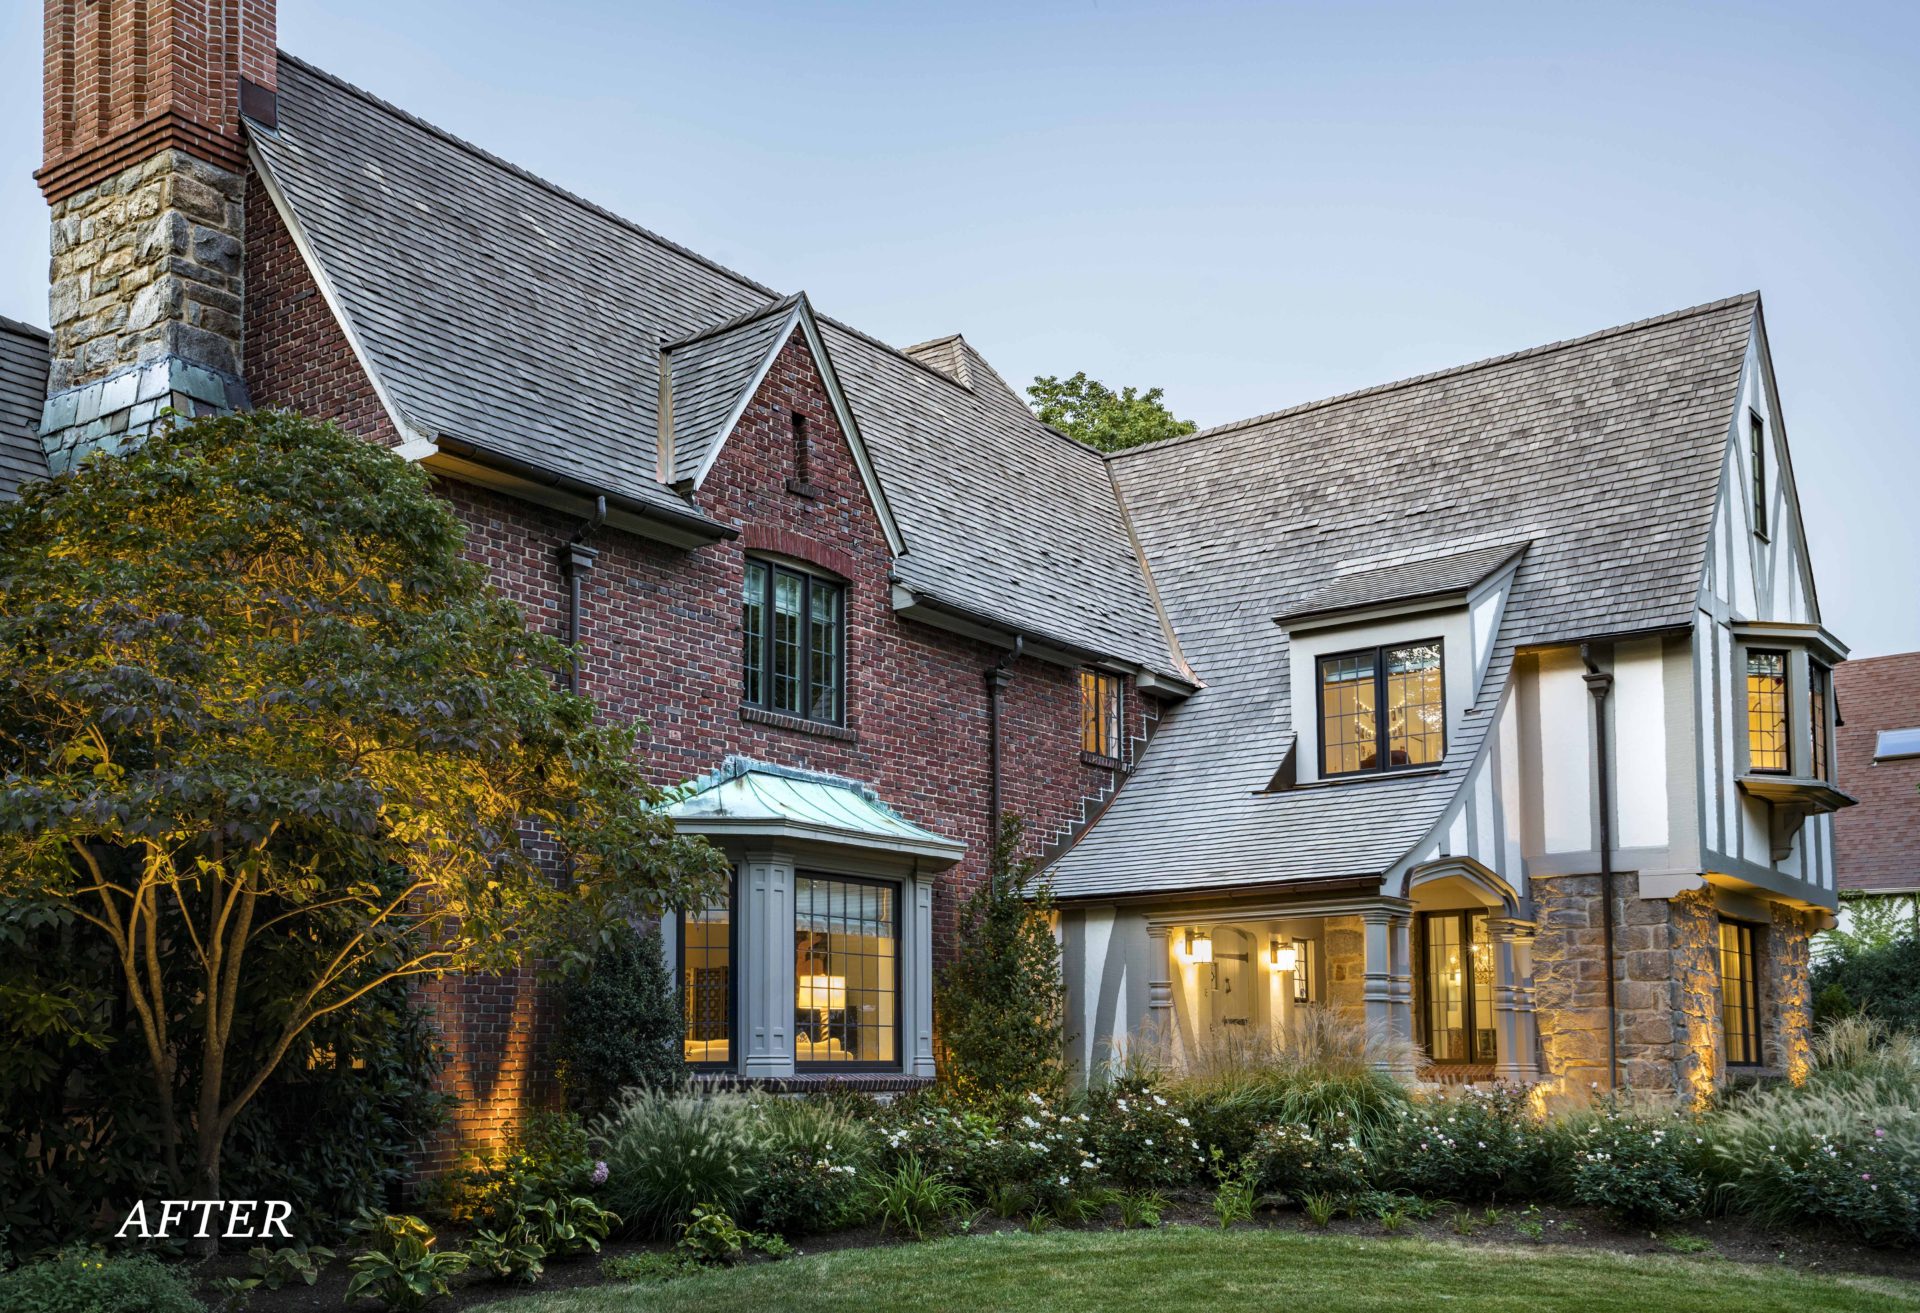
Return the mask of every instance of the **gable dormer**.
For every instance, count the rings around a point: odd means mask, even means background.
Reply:
[[[804,291],[707,328],[659,348],[660,394],[656,455],[659,480],[688,497],[697,494],[786,346],[797,339],[809,354],[890,550],[897,557],[907,549]],[[802,415],[792,415],[793,464],[787,482],[790,493],[808,495],[807,461],[811,443]]]
[[[1295,783],[1328,782],[1437,768],[1445,761],[1465,711],[1479,700],[1512,580],[1528,544],[1508,542],[1378,567],[1343,571],[1275,619],[1288,633],[1290,697],[1294,735],[1291,773]]]

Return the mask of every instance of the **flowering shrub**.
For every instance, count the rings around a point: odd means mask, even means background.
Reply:
[[[1705,1199],[1705,1185],[1697,1166],[1701,1141],[1696,1124],[1677,1115],[1655,1117],[1612,1102],[1602,1102],[1590,1115],[1571,1119],[1559,1129],[1561,1157],[1569,1197],[1577,1203],[1602,1209],[1619,1222],[1641,1225],[1665,1225],[1698,1213]]]
[[[877,1159],[875,1131],[867,1121],[852,1117],[840,1101],[816,1099],[766,1099],[760,1105],[764,1153],[750,1205],[761,1226],[783,1235],[819,1234],[858,1224],[868,1216],[865,1186]]]
[[[1206,1161],[1190,1118],[1146,1081],[1128,1077],[1088,1093],[1085,1109],[1091,1150],[1107,1177],[1129,1189],[1181,1185],[1193,1181]]]
[[[912,1108],[883,1133],[883,1142],[896,1161],[916,1158],[929,1170],[979,1198],[1005,1198],[1011,1189],[1021,1190],[1032,1207],[1061,1216],[1072,1212],[1075,1199],[1100,1184],[1102,1165],[1090,1142],[1091,1115],[1058,1112],[1037,1092],[992,1111],[973,1109],[958,1111],[939,1105]]]
[[[1369,1159],[1356,1137],[1323,1131],[1298,1123],[1284,1123],[1262,1128],[1246,1161],[1253,1164],[1260,1189],[1300,1200],[1313,1193],[1337,1198],[1355,1195],[1369,1188]]]
[[[1524,1196],[1539,1189],[1549,1176],[1552,1146],[1532,1113],[1524,1086],[1498,1085],[1487,1089],[1468,1087],[1433,1094],[1408,1107],[1397,1122],[1378,1136],[1374,1155],[1383,1182],[1425,1197],[1469,1201]]]

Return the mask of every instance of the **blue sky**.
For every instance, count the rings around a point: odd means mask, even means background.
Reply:
[[[1050,4],[633,4],[281,0],[281,45],[523,165],[778,288],[807,290],[825,311],[901,345],[960,329],[1017,385],[1044,371],[1163,386],[1174,410],[1205,425],[1761,288],[1826,620],[1861,656],[1920,648],[1920,440],[1914,406],[1915,219],[1920,200],[1920,6],[1856,4]],[[45,216],[29,175],[39,155],[39,5],[13,4],[0,28],[0,314],[45,322]]]

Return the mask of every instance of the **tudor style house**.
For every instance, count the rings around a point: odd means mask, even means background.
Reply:
[[[685,1006],[689,1067],[790,1083],[825,1077],[901,1086],[935,1074],[934,979],[1002,812],[1019,813],[1054,879],[1078,1068],[1155,1035],[1181,1053],[1284,1026],[1299,1007],[1326,1006],[1419,1042],[1426,1074],[1703,1088],[1739,1069],[1791,1071],[1806,1060],[1806,937],[1833,909],[1830,671],[1845,650],[1821,625],[1758,296],[1732,299],[1107,457],[1044,427],[963,336],[898,349],[568,193],[276,49],[271,0],[184,0],[109,26],[105,8],[48,1],[44,191],[52,207],[51,341],[8,330],[51,360],[45,400],[4,449],[52,474],[134,441],[163,415],[279,405],[333,420],[434,473],[498,588],[578,650],[577,685],[609,715],[645,723],[652,774],[691,789],[674,816],[734,859],[730,896],[665,927]],[[528,975],[435,985],[465,1137],[488,1135],[544,1082],[545,994]]]

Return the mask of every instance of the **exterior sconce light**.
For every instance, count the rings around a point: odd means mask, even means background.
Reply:
[[[1283,942],[1275,937],[1270,943],[1270,961],[1273,968],[1279,972],[1290,973],[1296,970],[1298,965],[1298,951],[1295,945]]]
[[[1213,959],[1213,944],[1209,933],[1203,930],[1198,932],[1189,928],[1186,933],[1186,954],[1190,962],[1197,964],[1211,963]]]

